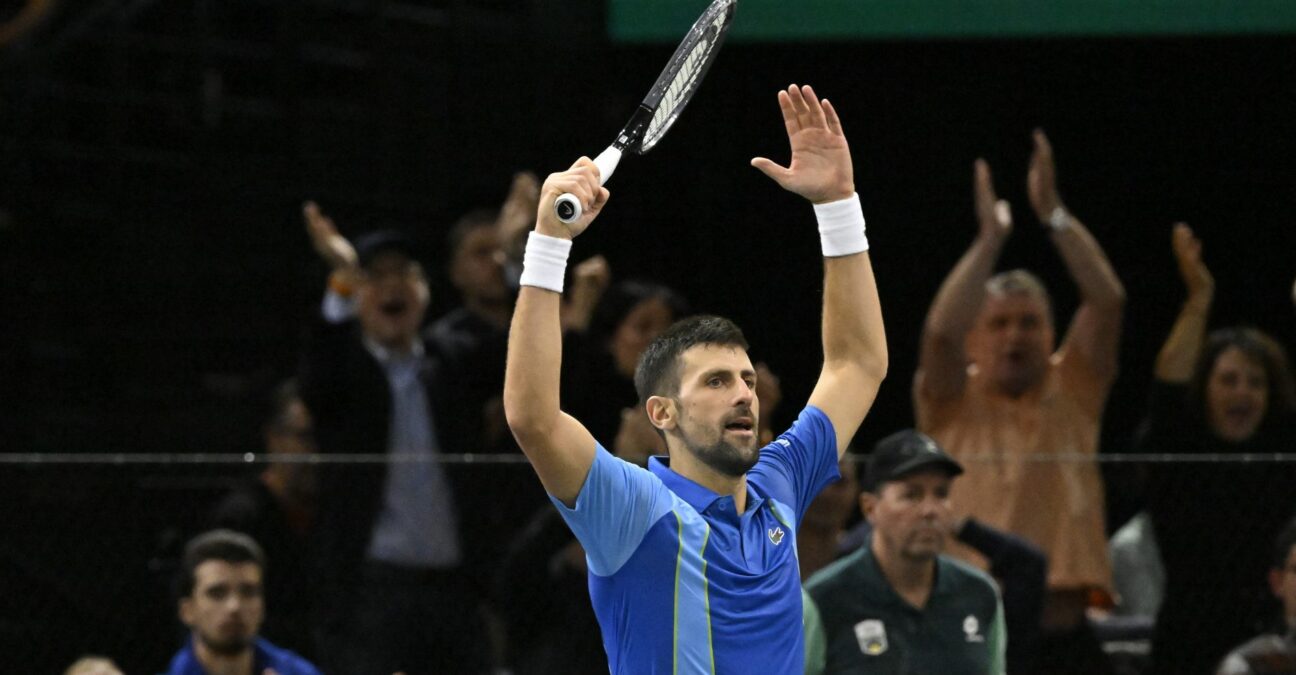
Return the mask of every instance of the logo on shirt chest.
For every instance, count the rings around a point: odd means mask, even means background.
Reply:
[[[974,615],[968,615],[963,622],[963,629],[966,638],[966,642],[971,643],[981,643],[985,640],[984,636],[979,633],[979,623],[977,619]]]
[[[784,540],[785,534],[781,527],[776,527],[766,531],[770,539],[775,546],[779,545]]]
[[[860,650],[863,654],[870,656],[878,656],[886,652],[888,648],[888,642],[885,627],[882,621],[875,619],[868,619],[855,624],[854,631]]]

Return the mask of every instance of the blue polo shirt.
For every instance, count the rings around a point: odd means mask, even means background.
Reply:
[[[257,638],[253,644],[254,654],[254,662],[252,672],[259,675],[269,669],[274,671],[277,675],[321,675],[319,670],[309,662],[290,650],[278,647],[263,638]],[[173,658],[164,675],[207,675],[206,671],[199,662],[194,652],[193,638],[186,641],[185,645]]]
[[[837,478],[837,438],[831,422],[821,410],[807,406],[790,430],[762,449],[758,463],[747,474],[747,510],[739,517],[732,496],[722,496],[670,470],[668,463],[654,457],[646,470],[613,457],[600,445],[573,509],[550,497],[586,551],[591,598],[613,674],[722,673],[802,674],[804,657],[801,596],[795,534],[807,507],[822,488]]]

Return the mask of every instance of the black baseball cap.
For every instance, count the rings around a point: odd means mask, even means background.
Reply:
[[[919,470],[932,468],[944,470],[951,478],[964,472],[963,467],[951,457],[931,437],[912,429],[907,429],[888,436],[877,443],[867,462],[863,485],[865,491],[874,492],[884,483],[898,479]]]
[[[365,268],[379,255],[387,253],[397,253],[417,262],[416,248],[412,240],[401,232],[394,230],[377,230],[361,235],[355,239],[354,245],[360,267]]]

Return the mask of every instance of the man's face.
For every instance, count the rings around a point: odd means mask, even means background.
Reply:
[[[942,470],[922,470],[885,483],[874,493],[861,493],[860,504],[865,516],[874,528],[874,537],[879,537],[887,549],[915,562],[931,561],[942,552],[951,523],[949,495],[952,478]]]
[[[504,256],[498,233],[492,223],[470,229],[460,243],[450,266],[450,280],[466,301],[478,301],[488,303],[507,302],[511,297],[505,280],[503,266]]]
[[[1247,440],[1254,436],[1264,418],[1267,409],[1269,388],[1267,376],[1263,367],[1236,347],[1229,347],[1222,351],[1216,359],[1207,380],[1205,396],[1209,423],[1215,434],[1226,441],[1239,442]]]
[[[1296,545],[1290,549],[1284,567],[1270,571],[1270,582],[1272,590],[1283,606],[1284,614],[1290,628],[1296,629]]]
[[[279,420],[266,432],[266,446],[269,453],[277,455],[303,456],[313,454],[317,451],[313,430],[313,423],[309,411],[301,400],[295,398],[285,409]],[[289,491],[299,497],[313,496],[317,489],[316,476],[312,465],[300,462],[289,462],[276,465],[286,480]]]
[[[681,383],[676,401],[679,408],[679,422],[673,433],[689,451],[713,470],[730,477],[741,477],[755,464],[759,457],[757,429],[759,402],[755,394],[756,373],[745,350],[734,346],[700,345],[690,348],[681,354]]]
[[[258,632],[264,617],[264,607],[262,589],[262,571],[255,562],[234,563],[218,560],[207,560],[195,569],[195,585],[191,595],[181,600],[180,615],[182,622],[190,628],[195,638],[213,652],[225,655],[237,655],[250,647]]]
[[[609,350],[619,371],[628,377],[633,377],[639,358],[653,340],[670,326],[673,321],[673,316],[669,307],[660,298],[649,298],[636,305],[620,322],[610,339]]]
[[[421,265],[396,251],[378,254],[364,269],[356,293],[357,312],[364,334],[385,347],[405,350],[416,337],[429,301],[429,291]]]
[[[1054,344],[1054,332],[1045,303],[1039,298],[1029,293],[1010,293],[1005,295],[988,294],[973,329],[968,337],[968,351],[972,359],[998,390],[1011,396],[1019,396],[1042,382]]]

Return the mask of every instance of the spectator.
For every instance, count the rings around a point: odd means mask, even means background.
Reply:
[[[63,675],[123,675],[123,673],[111,659],[97,656],[87,656],[79,659],[65,670]]]
[[[1265,593],[1258,583],[1270,565],[1264,553],[1266,533],[1277,532],[1296,509],[1296,473],[1291,464],[1225,462],[1213,464],[1179,462],[1155,465],[1148,475],[1147,507],[1163,560],[1166,588],[1153,638],[1153,669],[1159,673],[1209,672],[1230,648],[1256,631],[1264,618]],[[1202,258],[1202,246],[1185,224],[1177,224],[1172,234],[1172,245],[1188,296],[1158,355],[1150,395],[1148,415],[1139,443],[1141,452],[1222,455],[1290,452],[1294,446],[1293,385],[1286,356],[1276,341],[1256,329],[1228,328],[1206,335],[1208,316],[1214,298],[1214,280]]]
[[[958,542],[971,548],[988,560],[990,574],[999,584],[1007,638],[1006,666],[1009,673],[1033,673],[1037,655],[1041,614],[1046,590],[1047,560],[1042,551],[1020,537],[1000,531],[967,517],[955,517],[951,532]],[[838,557],[849,555],[869,543],[873,528],[866,519],[842,536]]]
[[[467,441],[449,431],[456,421],[438,413],[447,409],[458,377],[418,337],[429,298],[428,285],[408,239],[394,232],[376,232],[361,238],[353,248],[313,203],[304,210],[314,247],[333,269],[323,307],[324,320],[316,326],[300,371],[302,395],[314,417],[319,448],[325,454],[385,454],[394,460],[378,466],[348,464],[321,472],[319,521],[316,530],[321,646],[329,671],[356,675],[435,672],[474,673],[485,669],[486,649],[479,612],[480,594],[467,574],[460,514],[448,475],[439,457],[445,448],[459,448]]]
[[[309,658],[314,657],[308,562],[309,534],[316,515],[318,484],[315,465],[302,461],[317,452],[311,416],[300,397],[295,381],[288,380],[275,389],[262,431],[265,450],[270,463],[258,476],[222,499],[212,511],[212,526],[244,533],[262,544],[268,563],[264,579],[266,602],[276,610],[267,617],[261,632],[267,639],[289,647]]]
[[[879,441],[868,461],[859,506],[874,530],[867,545],[816,574],[805,586],[817,610],[818,622],[807,618],[806,633],[823,632],[827,652],[824,664],[807,663],[807,673],[923,673],[1001,675],[1005,672],[1005,635],[1003,610],[993,581],[981,571],[941,554],[952,520],[949,497],[952,480],[964,470],[926,435],[906,429]],[[806,644],[815,644],[820,639],[808,636]]]
[[[270,672],[280,675],[320,675],[316,667],[292,651],[278,647],[258,635],[266,610],[263,598],[263,576],[266,566],[261,548],[248,536],[226,530],[213,530],[196,537],[187,544],[182,558],[179,582],[179,617],[191,634],[185,645],[173,658],[167,670],[167,675],[263,675]]]
[[[639,357],[650,343],[669,326],[689,313],[686,301],[670,288],[656,283],[634,280],[614,283],[604,294],[595,308],[587,332],[569,331],[565,337],[564,351],[581,357],[564,359],[561,396],[565,410],[582,421],[596,438],[613,438],[620,426],[622,408],[637,406],[639,398],[634,386],[634,373]]]
[[[1049,558],[1049,592],[1044,606],[1040,669],[1052,673],[1102,673],[1111,670],[1084,617],[1091,591],[1110,589],[1110,568],[1105,552],[1103,489],[1096,464],[1089,460],[1048,461],[1049,455],[1089,458],[1096,454],[1102,412],[1116,369],[1124,290],[1095,239],[1062,203],[1056,187],[1052,150],[1044,134],[1036,130],[1028,180],[1030,202],[1079,289],[1082,301],[1057,352],[1049,297],[1040,280],[1022,269],[990,276],[1012,227],[1007,203],[996,199],[987,163],[976,161],[974,193],[980,232],[943,284],[930,308],[923,334],[914,391],[919,426],[966,464],[968,473],[951,495],[955,511],[1021,536],[1043,550]],[[964,548],[957,554],[978,557]]]
[[[844,457],[837,468],[842,478],[824,488],[807,510],[798,533],[797,544],[801,578],[803,583],[816,572],[838,558],[843,538],[846,534],[845,526],[858,502],[859,483],[856,476],[856,469],[852,461]]]
[[[1296,520],[1291,520],[1278,536],[1275,545],[1272,567],[1268,574],[1270,589],[1280,602],[1283,614],[1273,633],[1259,636],[1232,651],[1218,668],[1218,675],[1296,675]]]

